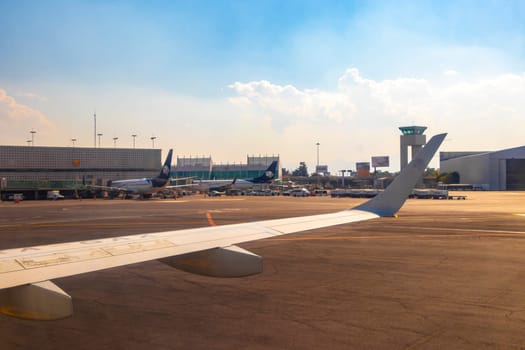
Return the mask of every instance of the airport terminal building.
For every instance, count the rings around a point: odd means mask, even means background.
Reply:
[[[194,177],[199,179],[208,180],[234,179],[235,178],[243,179],[256,177],[261,175],[273,161],[278,161],[278,172],[275,177],[280,177],[280,160],[279,156],[271,155],[273,156],[247,156],[246,164],[215,164],[211,157],[177,157],[177,163],[172,169],[172,177]]]
[[[8,146],[0,146],[0,178],[2,182],[3,189],[34,189],[38,188],[47,189],[61,189],[72,188],[82,183],[95,184],[104,184],[109,180],[149,177],[157,175],[159,171],[161,162],[161,149],[92,148],[74,147]]]
[[[73,190],[82,188],[83,184],[102,185],[107,185],[109,180],[117,180],[150,177],[154,177],[158,175],[164,160],[161,153],[162,149],[65,147],[19,146],[0,146],[0,190],[8,193],[23,192],[28,198],[42,198],[48,190]],[[193,158],[177,158],[177,164],[172,166],[171,177],[194,177],[202,179],[226,179],[255,177],[261,175],[273,160],[279,160],[279,156],[247,156],[247,164],[214,164],[211,157]]]
[[[460,176],[460,182],[473,185],[475,187],[487,190],[525,190],[525,146],[513,148],[492,152],[440,152],[440,172],[445,173],[458,172]]]

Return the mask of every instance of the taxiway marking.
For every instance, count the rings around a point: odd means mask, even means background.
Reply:
[[[440,231],[445,231],[462,232],[461,234],[457,233],[452,233],[444,234],[440,233],[432,234],[416,234],[388,235],[390,234],[378,235],[340,236],[333,236],[321,237],[317,236],[270,238],[266,241],[297,241],[320,240],[344,240],[367,239],[392,239],[415,238],[461,238],[484,237],[525,237],[525,231],[515,231],[493,230],[469,229],[434,228],[419,227],[418,229]],[[397,226],[397,228],[402,228],[404,227]],[[415,228],[411,227],[409,228],[413,229]]]
[[[498,230],[476,229],[464,228],[466,229],[458,228],[435,227],[425,227],[403,226],[397,226],[396,224],[395,228],[404,228],[414,230],[425,230],[448,231],[456,232],[479,233],[490,233],[495,234],[493,233],[512,234],[525,234],[525,231],[520,231]]]
[[[212,226],[216,226],[216,225],[212,217],[210,212],[206,212],[206,217],[211,227]]]

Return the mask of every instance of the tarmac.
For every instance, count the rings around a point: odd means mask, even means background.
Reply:
[[[63,320],[40,322],[0,316],[0,349],[394,349],[525,349],[525,192],[462,192],[467,200],[408,200],[397,218],[385,218],[309,231],[277,238],[245,243],[242,247],[264,257],[264,273],[250,277],[225,279],[200,276],[177,270],[156,261],[53,280],[73,298],[75,315]],[[173,200],[85,200],[0,202],[0,249],[150,232],[332,212],[357,205],[362,199],[318,197],[300,198],[276,197],[236,197],[206,198],[196,197]]]

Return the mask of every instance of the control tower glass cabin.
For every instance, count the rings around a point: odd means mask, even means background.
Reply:
[[[421,126],[408,126],[404,127],[399,127],[402,133],[400,137],[400,167],[401,169],[405,168],[408,163],[408,147],[411,146],[411,160],[415,157],[419,151],[426,143],[426,135],[423,134],[427,127]]]

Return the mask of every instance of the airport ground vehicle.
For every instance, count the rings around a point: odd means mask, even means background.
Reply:
[[[289,196],[300,197],[306,197],[311,195],[310,191],[305,188],[301,188],[299,189],[295,189],[291,191],[290,192]]]
[[[225,192],[226,195],[231,196],[236,196],[245,195],[245,194],[242,190],[236,189],[227,189]]]
[[[23,194],[21,193],[16,193],[12,195],[10,195],[8,196],[8,200],[13,200],[11,201],[19,202],[23,200],[24,198]]]
[[[323,189],[316,189],[312,194],[312,195],[317,196],[328,196],[328,191]]]
[[[51,190],[53,191],[48,191],[47,194],[46,198],[50,200],[53,200],[64,199],[64,196],[57,190]]]

